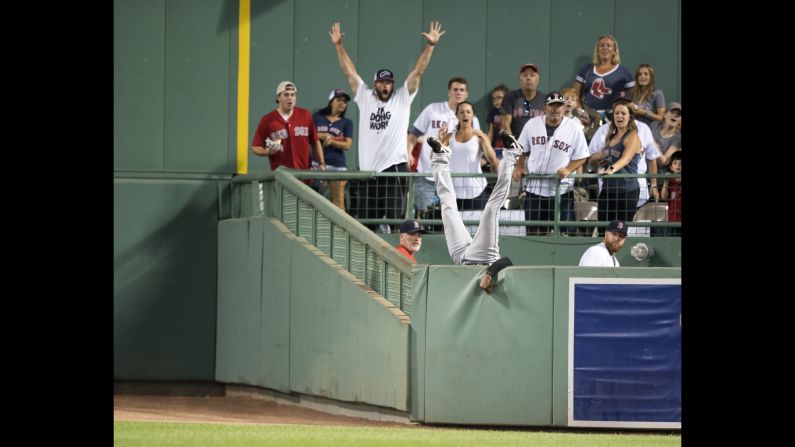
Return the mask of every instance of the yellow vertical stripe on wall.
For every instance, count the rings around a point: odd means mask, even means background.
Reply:
[[[250,0],[239,0],[239,21],[238,46],[239,50],[238,61],[238,65],[237,136],[237,174],[247,174],[248,168],[248,149],[249,145],[248,136],[249,85],[250,53]]]

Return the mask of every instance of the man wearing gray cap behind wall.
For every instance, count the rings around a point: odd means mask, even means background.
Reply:
[[[428,33],[423,33],[426,43],[412,70],[401,87],[394,89],[394,73],[387,69],[379,69],[374,74],[372,90],[365,84],[343,46],[343,35],[338,22],[334,23],[329,34],[332,42],[335,46],[341,68],[353,92],[354,100],[359,108],[358,145],[359,169],[363,171],[388,172],[408,172],[407,163],[411,156],[407,149],[407,135],[411,104],[418,90],[420,79],[428,66],[435,46],[445,32],[439,23],[432,21]],[[359,199],[367,198],[366,211],[357,213],[359,218],[380,219],[386,214],[387,218],[393,219],[402,216],[406,182],[404,177],[390,177],[367,181],[359,191]],[[368,224],[369,229],[375,230],[378,225]]]

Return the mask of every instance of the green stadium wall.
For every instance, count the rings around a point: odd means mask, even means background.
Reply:
[[[274,219],[257,218],[225,220],[219,224],[219,271],[216,381],[264,387],[287,393],[294,392],[345,401],[365,403],[408,411],[409,318],[303,239],[295,236],[280,222]]]
[[[411,320],[322,253],[273,218],[226,219],[219,224],[218,254],[219,262],[216,382],[249,385],[406,411],[413,420],[429,423],[493,425],[566,426],[569,278],[680,278],[681,268],[593,268],[538,266],[515,266],[501,272],[493,294],[487,295],[477,286],[484,267],[416,264],[412,276],[413,302]]]

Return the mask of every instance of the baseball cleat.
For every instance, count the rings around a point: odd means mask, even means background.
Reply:
[[[442,145],[440,141],[432,137],[427,137],[427,141],[433,152],[440,154],[446,153],[448,154],[452,152],[450,148],[446,146]]]
[[[498,135],[502,140],[505,147],[512,148],[516,148],[523,149],[514,136],[507,132],[502,129],[498,130]]]

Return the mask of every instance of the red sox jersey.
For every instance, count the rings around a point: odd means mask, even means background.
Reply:
[[[260,121],[254,135],[253,145],[265,147],[265,138],[273,140],[282,139],[283,150],[268,156],[272,171],[283,165],[289,168],[298,169],[310,169],[309,153],[310,145],[314,145],[317,141],[317,134],[311,112],[306,109],[295,107],[293,113],[286,122],[277,110],[274,110],[264,116]]]
[[[622,91],[628,90],[635,86],[634,75],[624,66],[619,64],[607,73],[603,74],[598,74],[595,69],[594,64],[587,64],[580,69],[575,78],[575,81],[583,85],[583,102],[595,110],[600,112],[611,109],[613,101],[617,98]]]
[[[564,116],[551,137],[547,137],[546,123],[546,114],[530,119],[524,126],[518,140],[524,149],[526,157],[526,173],[531,174],[554,174],[561,168],[565,167],[573,160],[580,160],[589,156],[588,148],[582,126],[570,118]],[[547,197],[554,196],[557,179],[528,179],[526,190],[537,195]],[[574,178],[568,177],[561,181],[561,194],[566,193],[573,188]]]

